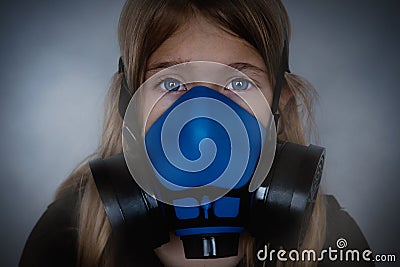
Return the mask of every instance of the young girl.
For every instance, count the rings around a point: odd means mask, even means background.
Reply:
[[[127,0],[120,18],[119,29],[119,41],[124,68],[115,74],[110,90],[102,137],[98,150],[90,158],[108,158],[122,152],[122,119],[119,108],[121,100],[120,89],[125,78],[131,95],[147,80],[161,70],[183,62],[208,61],[236,67],[251,78],[265,85],[262,92],[270,105],[273,105],[274,90],[281,90],[277,112],[279,116],[277,135],[278,139],[300,144],[307,144],[307,135],[312,129],[312,107],[315,91],[305,80],[294,74],[290,73],[284,63],[290,30],[287,14],[280,0],[199,1],[195,0]],[[57,191],[55,202],[51,204],[32,232],[25,247],[20,266],[116,266],[118,261],[114,243],[110,242],[111,228],[86,159],[79,167],[75,169]],[[335,240],[343,235],[354,247],[367,248],[367,243],[352,219],[341,209],[334,200],[319,194],[317,198],[304,241],[298,250],[309,249],[319,252],[325,247],[331,246],[336,249]],[[213,259],[185,259],[181,240],[172,233],[169,242],[155,249],[151,257],[146,258],[147,263],[140,262],[145,266],[259,266],[267,263],[256,258],[258,249],[252,236],[245,232],[240,237],[238,256]],[[278,262],[273,264],[285,266],[322,266],[327,261],[287,262]],[[134,261],[122,264],[136,266]]]

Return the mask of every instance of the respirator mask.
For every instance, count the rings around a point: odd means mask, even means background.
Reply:
[[[183,243],[186,258],[217,258],[237,255],[240,234],[247,231],[259,241],[286,248],[296,248],[302,243],[313,209],[322,173],[325,149],[314,145],[305,146],[288,142],[276,142],[276,113],[270,108],[264,94],[271,88],[258,88],[252,80],[240,71],[222,64],[210,62],[189,62],[171,67],[159,72],[147,80],[132,97],[127,96],[126,79],[122,83],[119,111],[124,117],[122,133],[123,153],[107,159],[97,159],[90,162],[91,171],[111,225],[113,237],[121,244],[138,243],[142,251],[154,249],[168,242],[170,231],[180,237]],[[124,72],[121,60],[120,71]],[[276,105],[276,94],[272,105]]]

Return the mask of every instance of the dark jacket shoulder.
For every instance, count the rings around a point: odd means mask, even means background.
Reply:
[[[346,210],[342,208],[335,197],[331,195],[325,195],[326,211],[326,236],[324,248],[327,251],[324,256],[324,259],[318,266],[328,267],[333,266],[342,266],[346,267],[355,266],[375,266],[373,261],[367,261],[363,260],[362,254],[365,250],[369,250],[370,248],[366,239],[361,230],[355,221]],[[333,259],[336,254],[338,259],[334,260],[328,258],[329,249],[333,250],[337,250],[337,253],[332,253]],[[340,256],[341,252],[342,250],[342,257]]]
[[[24,248],[19,265],[20,267],[31,266],[76,266],[76,257],[78,229],[77,230],[79,192],[75,192],[66,194],[55,201],[47,207],[47,209],[36,224],[29,236]]]

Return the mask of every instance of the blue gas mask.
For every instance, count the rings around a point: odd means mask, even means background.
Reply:
[[[240,234],[246,230],[258,240],[263,242],[291,248],[299,246],[303,240],[313,209],[322,173],[325,149],[314,145],[305,146],[287,142],[275,143],[272,164],[261,181],[255,183],[254,178],[258,167],[263,164],[261,156],[269,128],[264,125],[249,111],[220,92],[205,86],[195,86],[178,98],[148,129],[144,136],[142,151],[135,153],[146,157],[147,171],[132,175],[126,163],[130,159],[121,154],[107,159],[97,159],[90,162],[91,171],[112,228],[113,235],[120,244],[139,242],[142,250],[151,250],[168,242],[171,231],[182,239],[186,258],[217,258],[237,255]],[[149,181],[145,179],[147,186],[153,189],[150,195],[132,176],[155,176],[153,180]],[[258,185],[253,190],[249,190],[251,184]]]
[[[253,115],[226,96],[210,88],[202,86],[197,86],[192,88],[171,105],[154,123],[149,129],[145,138],[146,150],[153,167],[160,180],[160,185],[170,189],[167,193],[174,196],[170,204],[160,203],[161,208],[164,212],[164,219],[177,236],[181,237],[184,247],[191,247],[184,252],[187,258],[232,256],[237,253],[239,234],[245,230],[245,222],[244,218],[248,218],[251,205],[251,194],[248,190],[249,184],[257,164],[260,154],[266,130]],[[227,192],[214,201],[210,201],[211,196],[220,190]],[[193,193],[192,188],[200,188],[199,192]]]

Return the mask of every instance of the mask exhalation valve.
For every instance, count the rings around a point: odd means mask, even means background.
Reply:
[[[239,234],[222,234],[218,235],[203,235],[181,237],[184,247],[185,257],[189,259],[210,258],[217,258],[235,256],[238,252],[238,248]]]

